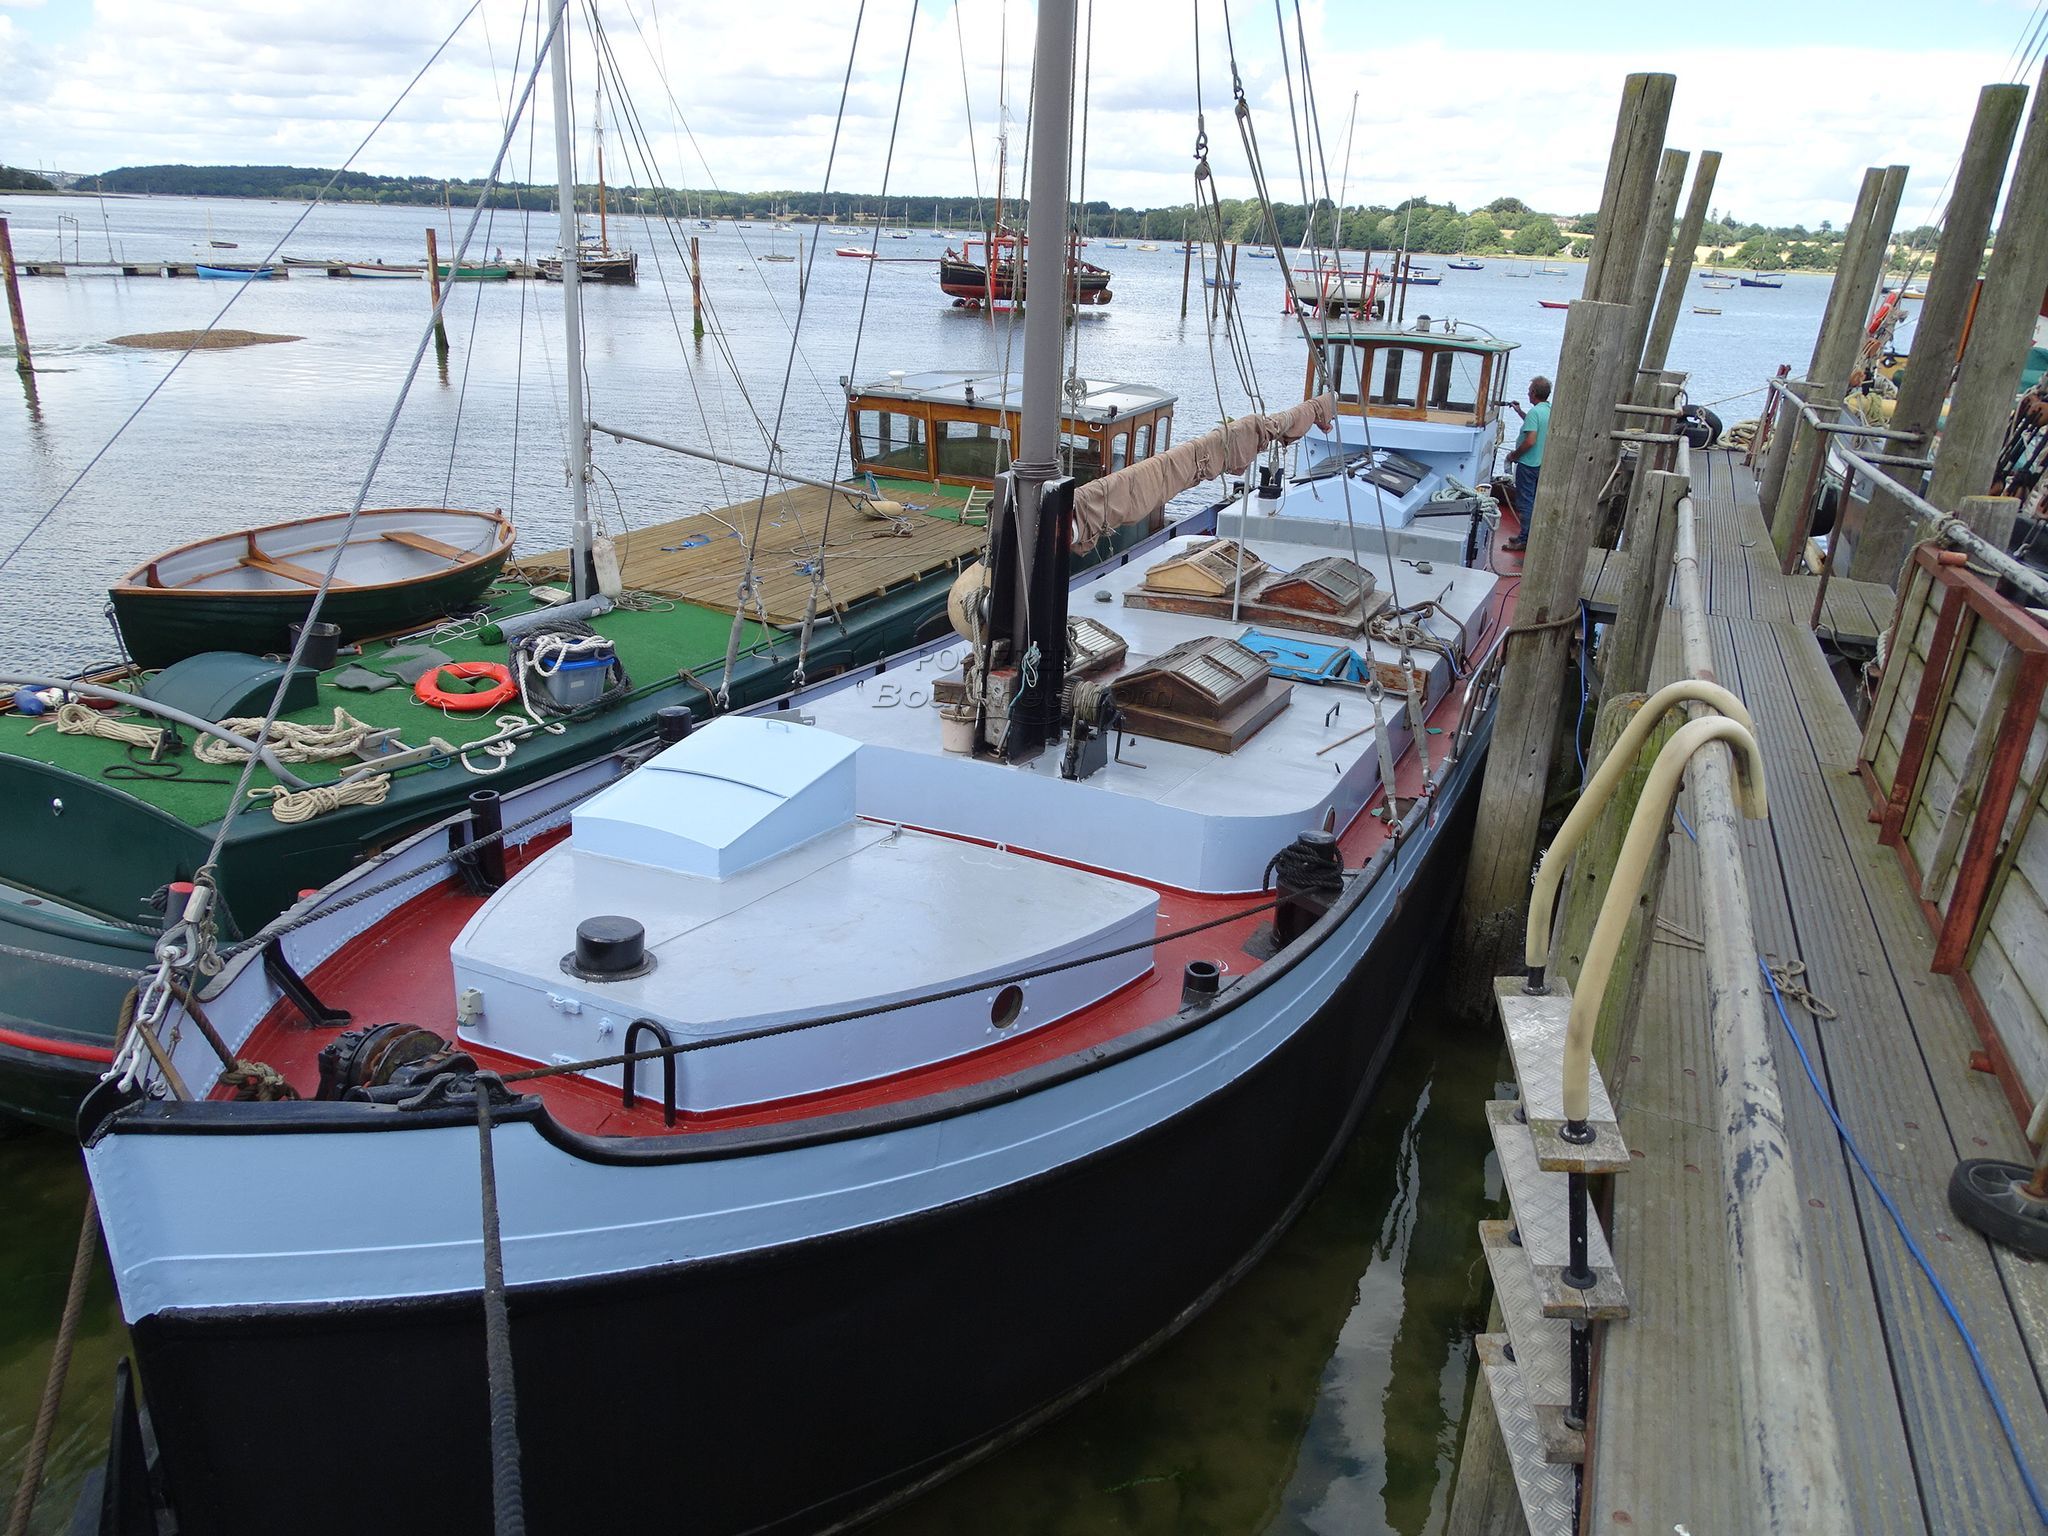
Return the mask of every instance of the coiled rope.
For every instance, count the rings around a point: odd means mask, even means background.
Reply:
[[[160,750],[165,733],[164,728],[114,719],[84,703],[74,701],[61,704],[53,718],[32,726],[26,734],[31,734],[53,724],[60,734],[97,736],[127,745],[145,748],[154,755]]]
[[[292,763],[331,761],[356,755],[357,749],[375,730],[343,708],[336,707],[332,725],[313,725],[281,720],[266,722],[262,717],[235,717],[220,722],[222,728],[256,739],[266,739],[280,761]],[[201,761],[217,765],[249,762],[248,750],[210,735],[195,740],[192,751]],[[268,724],[267,738],[259,736]]]
[[[381,773],[332,785],[314,786],[299,792],[280,786],[254,788],[249,792],[252,799],[270,797],[270,809],[275,820],[284,824],[299,824],[341,807],[382,804],[391,786],[391,774]]]

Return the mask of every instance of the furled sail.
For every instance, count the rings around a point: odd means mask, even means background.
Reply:
[[[1243,473],[1269,445],[1296,442],[1313,426],[1329,430],[1335,423],[1335,396],[1324,392],[1282,412],[1241,416],[1209,432],[1084,485],[1075,493],[1072,542],[1076,549],[1086,549],[1115,528],[1144,521],[1174,496],[1219,475]]]

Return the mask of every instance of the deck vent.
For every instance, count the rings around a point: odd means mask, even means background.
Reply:
[[[1287,705],[1291,685],[1273,677],[1265,660],[1232,638],[1213,636],[1184,641],[1114,682],[1112,692],[1128,732],[1227,753],[1232,752]]]
[[[1127,643],[1122,636],[1098,621],[1088,618],[1070,618],[1067,622],[1067,661],[1066,676],[1070,679],[1088,674],[1120,662],[1127,653]]]
[[[1294,571],[1277,569],[1245,550],[1242,584],[1236,581],[1239,544],[1229,539],[1211,539],[1191,545],[1183,554],[1149,568],[1142,584],[1124,593],[1125,606],[1240,622],[1253,620],[1299,630],[1350,637],[1362,633],[1368,620],[1387,603],[1372,573],[1351,560],[1331,555],[1310,560]]]
[[[1210,538],[1190,546],[1184,551],[1147,569],[1143,585],[1150,591],[1205,597],[1228,597],[1236,587],[1241,572],[1247,588],[1268,569],[1265,561],[1229,538]]]
[[[1345,557],[1333,556],[1313,559],[1268,583],[1260,593],[1261,605],[1338,617],[1363,608],[1374,592],[1376,582],[1373,574]]]

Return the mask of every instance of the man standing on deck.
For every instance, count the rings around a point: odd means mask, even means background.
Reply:
[[[1531,379],[1528,393],[1533,404],[1525,408],[1519,401],[1510,402],[1523,417],[1522,432],[1508,460],[1514,467],[1515,506],[1520,522],[1520,535],[1503,546],[1508,551],[1525,550],[1531,525],[1534,502],[1547,438],[1551,409],[1550,403],[1551,381],[1540,375]]]

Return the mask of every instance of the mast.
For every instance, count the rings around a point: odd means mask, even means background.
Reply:
[[[591,533],[588,510],[589,437],[584,408],[577,219],[567,52],[568,38],[568,0],[556,0],[552,71],[558,181],[559,233],[565,328],[565,358],[570,446],[569,476],[572,498],[570,557],[574,598],[581,599],[591,596],[590,561]]]
[[[596,148],[597,204],[600,221],[600,251],[608,253],[609,249],[606,205],[607,201],[604,172],[602,140],[602,75],[600,71],[595,97],[594,116],[593,124]]]
[[[1068,187],[1068,135],[1074,0],[1041,0],[1038,14],[1026,252],[1020,268],[1025,277],[1024,361],[1021,432],[1014,465],[1019,485],[1019,527],[1023,548],[1033,548],[1043,483],[1056,474],[1062,397],[1063,335],[1069,286]],[[1061,269],[1048,280],[1044,275],[1031,273],[1032,253]],[[1036,276],[1039,293],[1035,301],[1028,292]]]

